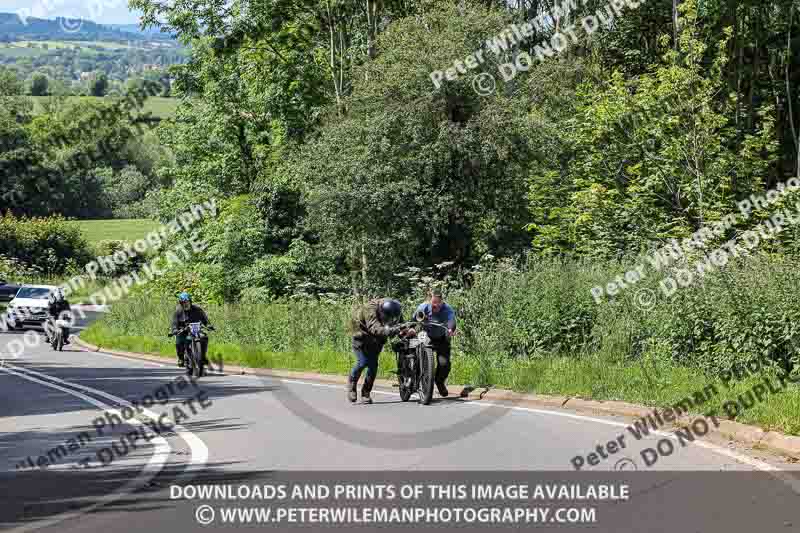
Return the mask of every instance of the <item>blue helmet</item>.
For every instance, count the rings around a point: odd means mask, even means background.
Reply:
[[[181,292],[178,297],[179,302],[191,302],[191,298],[188,292]]]

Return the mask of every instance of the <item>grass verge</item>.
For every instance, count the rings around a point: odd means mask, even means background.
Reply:
[[[699,414],[711,413],[722,419],[727,418],[723,404],[745,397],[767,375],[755,375],[727,384],[720,380],[710,380],[698,370],[667,364],[642,366],[626,364],[600,356],[560,357],[521,360],[503,359],[487,368],[485,361],[466,356],[459,357],[454,354],[449,382],[510,389],[519,392],[576,397],[587,399],[625,401],[656,407],[674,406],[687,398],[692,399],[692,412]],[[277,351],[266,345],[217,342],[212,338],[209,347],[209,356],[212,360],[249,367],[318,372],[328,374],[346,375],[353,362],[352,355],[341,349],[301,346],[294,350]],[[742,409],[736,421],[794,435],[800,434],[800,390],[792,386],[778,393],[772,394],[748,409]],[[97,321],[80,335],[86,341],[105,348],[158,355],[171,359],[175,358],[174,341],[166,336],[128,335],[104,321]],[[379,378],[393,379],[394,356],[387,350],[380,357]],[[697,401],[700,393],[705,400]]]

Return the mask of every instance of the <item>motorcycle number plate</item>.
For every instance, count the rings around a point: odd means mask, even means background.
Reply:
[[[191,325],[190,323],[190,328],[192,335],[198,335],[200,332],[200,324],[196,323],[192,323]]]

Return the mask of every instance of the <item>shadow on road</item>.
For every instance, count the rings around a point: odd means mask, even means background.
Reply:
[[[35,471],[29,472],[0,473],[0,491],[3,495],[0,505],[0,527],[16,527],[43,521],[65,513],[79,513],[98,503],[104,503],[89,511],[93,513],[123,512],[128,513],[156,511],[173,507],[166,491],[173,482],[185,483],[183,467],[167,467],[146,484],[128,495],[124,495],[115,501],[105,502],[142,474],[138,467],[116,468],[112,470]],[[255,472],[237,471],[231,468],[236,463],[219,463],[211,465],[191,476],[191,483],[203,484],[208,483],[235,484],[248,483],[258,479],[263,480],[270,477],[269,472]],[[135,524],[135,516],[125,517]]]

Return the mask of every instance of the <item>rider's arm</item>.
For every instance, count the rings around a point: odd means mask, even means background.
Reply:
[[[178,327],[178,315],[179,311],[176,310],[173,315],[172,319],[171,330],[173,333],[177,333]]]
[[[206,313],[202,308],[197,308],[200,313],[200,315],[201,323],[206,326],[211,326],[210,322]]]

